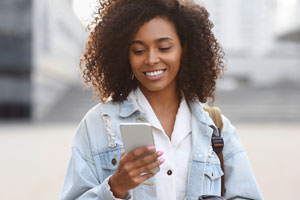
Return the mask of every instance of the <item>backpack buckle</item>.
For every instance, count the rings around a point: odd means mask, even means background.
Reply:
[[[216,136],[213,135],[211,140],[213,149],[214,151],[217,155],[221,152],[222,152],[224,146],[224,142],[222,137]]]

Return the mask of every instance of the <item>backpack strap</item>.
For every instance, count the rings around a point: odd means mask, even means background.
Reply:
[[[213,121],[214,123],[217,127],[219,132],[219,136],[213,135],[211,140],[213,149],[217,155],[219,159],[221,164],[221,168],[224,174],[221,178],[221,196],[224,196],[225,192],[225,177],[224,162],[222,150],[223,150],[224,144],[223,138],[221,136],[222,131],[223,127],[222,115],[220,109],[217,107],[203,107],[204,110],[208,112],[210,117]]]

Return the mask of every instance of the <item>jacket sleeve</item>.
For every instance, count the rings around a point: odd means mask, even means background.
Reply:
[[[243,146],[237,134],[235,128],[231,124],[227,118],[223,116],[223,122],[224,126],[223,127],[222,136],[225,142],[223,152],[224,159],[225,181],[225,198],[228,200],[239,200],[241,199],[262,200],[263,198],[257,184],[249,162],[247,155]]]
[[[61,196],[61,200],[72,200],[76,199],[81,200],[118,200],[118,198],[115,198],[110,190],[110,185],[109,187],[108,181],[110,177],[106,178],[102,183],[99,180],[96,170],[95,164],[93,158],[85,120],[82,120],[77,130],[73,143],[72,151],[72,155],[69,163],[65,180],[63,187]],[[125,199],[130,199],[130,195],[127,195]]]

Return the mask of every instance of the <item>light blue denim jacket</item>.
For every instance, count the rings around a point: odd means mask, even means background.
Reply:
[[[120,133],[119,124],[129,122],[147,122],[146,114],[141,112],[138,106],[134,92],[131,92],[127,99],[121,103],[114,103],[110,101],[103,104],[98,104],[88,112],[79,125],[74,138],[72,149],[72,156],[68,167],[61,197],[62,200],[71,200],[75,199],[84,200],[115,200],[108,184],[109,177],[114,173],[117,168],[121,153],[124,151],[123,145]],[[197,200],[199,195],[220,195],[221,189],[221,177],[223,174],[218,157],[212,149],[211,144],[211,136],[216,133],[216,128],[208,113],[204,111],[201,104],[195,101],[190,101],[189,105],[192,112],[192,140],[193,144],[190,165],[187,194],[187,200]],[[225,195],[225,199],[252,199],[259,200],[263,198],[258,188],[245,151],[234,128],[226,117],[222,116],[224,125],[222,133],[225,145],[223,151],[225,170],[225,186],[226,190]],[[155,175],[136,188],[129,191],[128,199],[141,200],[152,200],[156,199]]]

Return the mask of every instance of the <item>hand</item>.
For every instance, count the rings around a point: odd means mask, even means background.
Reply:
[[[113,193],[116,198],[122,198],[126,195],[129,190],[134,188],[146,180],[154,176],[156,174],[149,171],[157,167],[162,164],[166,160],[162,158],[158,159],[163,153],[163,151],[158,151],[144,157],[138,157],[144,154],[152,152],[156,149],[153,145],[149,147],[144,147],[136,149],[131,152],[127,154],[126,153],[122,153],[118,167],[115,173],[110,177],[109,184]]]

